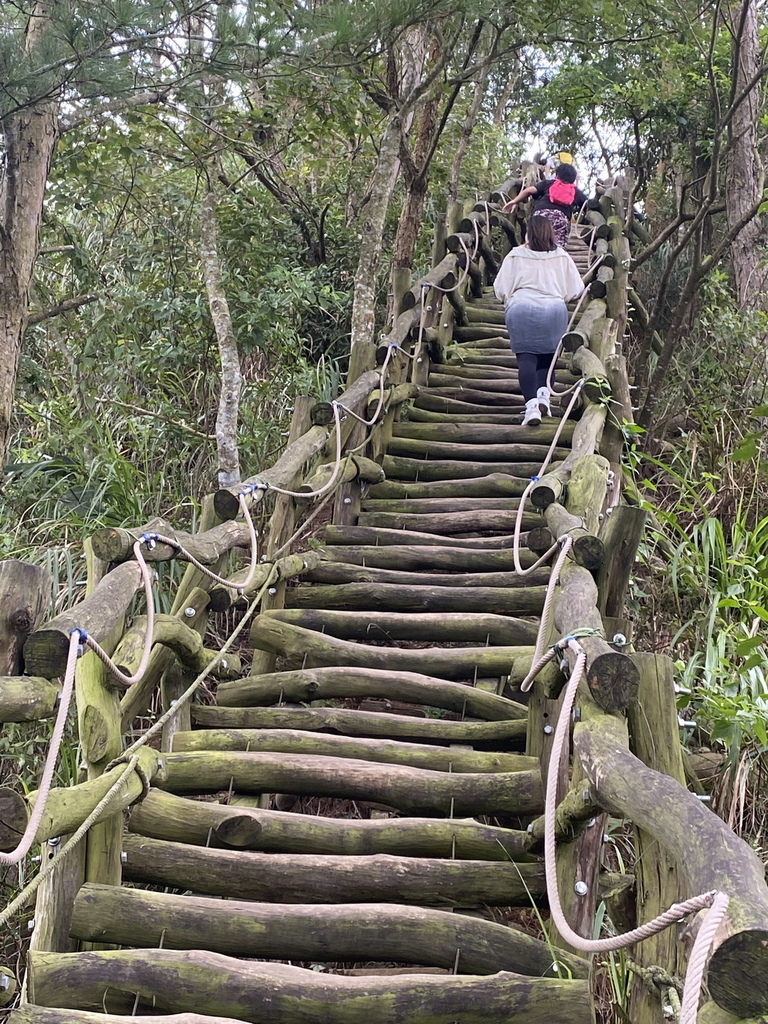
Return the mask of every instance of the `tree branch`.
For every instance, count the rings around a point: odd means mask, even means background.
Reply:
[[[27,321],[27,326],[31,326],[39,323],[51,318],[71,311],[77,309],[82,306],[98,300],[99,296],[95,294],[88,294],[66,300],[44,311],[30,314]]]

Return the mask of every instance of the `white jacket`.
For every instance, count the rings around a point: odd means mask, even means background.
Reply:
[[[504,259],[495,280],[494,289],[496,296],[507,306],[520,300],[539,301],[556,298],[565,301],[579,297],[585,289],[575,262],[563,248],[543,252],[531,250],[522,245],[511,250]]]

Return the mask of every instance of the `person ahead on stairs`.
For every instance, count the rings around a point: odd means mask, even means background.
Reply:
[[[557,244],[565,249],[570,231],[571,221],[575,211],[581,208],[589,199],[576,185],[577,171],[572,163],[563,162],[556,167],[554,178],[541,181],[524,189],[502,208],[503,212],[511,212],[520,204],[534,197],[533,216],[551,220]]]
[[[567,252],[556,245],[551,221],[543,217],[532,217],[529,221],[526,244],[512,249],[503,260],[494,284],[495,295],[505,304],[505,319],[512,350],[517,355],[519,383],[526,403],[523,425],[539,425],[543,414],[551,417],[550,394],[546,385],[549,367],[558,344],[567,328],[567,301],[578,298],[585,288],[575,263]]]

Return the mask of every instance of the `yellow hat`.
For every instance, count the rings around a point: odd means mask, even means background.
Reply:
[[[560,151],[557,155],[558,161],[562,163],[573,164],[573,157],[569,152],[565,151]]]

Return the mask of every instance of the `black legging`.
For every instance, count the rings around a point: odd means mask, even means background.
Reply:
[[[554,353],[537,354],[524,352],[517,353],[519,383],[525,400],[529,401],[537,396],[538,389],[546,386],[549,367]]]

